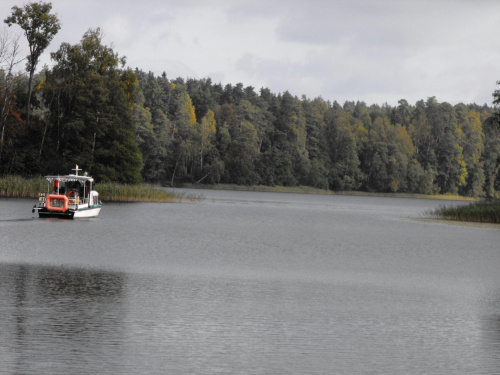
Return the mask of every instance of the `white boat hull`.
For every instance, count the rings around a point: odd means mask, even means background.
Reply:
[[[39,217],[56,217],[70,219],[88,218],[92,218],[97,217],[102,207],[100,204],[99,206],[89,207],[85,207],[80,206],[79,209],[71,208],[66,211],[62,212],[52,211],[48,210],[44,207],[33,207],[33,213],[38,209]]]
[[[97,217],[101,209],[100,205],[99,207],[89,208],[85,209],[81,209],[74,212],[73,218],[75,219],[82,218],[88,218]]]

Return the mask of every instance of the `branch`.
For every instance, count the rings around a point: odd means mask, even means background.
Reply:
[[[211,171],[209,171],[206,175],[201,178],[200,180],[196,181],[196,183],[199,183],[211,174]]]

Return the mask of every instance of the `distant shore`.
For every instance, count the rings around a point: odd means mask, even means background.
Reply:
[[[304,186],[287,187],[283,186],[217,184],[213,185],[185,184],[179,188],[194,189],[226,190],[239,191],[273,192],[286,193],[317,194],[363,196],[390,197],[424,199],[434,199],[468,201],[477,201],[478,199],[456,195],[433,195],[398,193],[386,193],[351,191],[333,191]],[[155,185],[145,184],[133,185],[114,183],[95,183],[102,201],[128,202],[136,201],[165,202],[177,202],[185,200],[191,201],[198,198],[176,192],[171,189],[160,189]],[[31,198],[37,198],[39,193],[47,191],[47,181],[42,177],[27,178],[16,176],[0,177],[0,197]]]
[[[394,197],[403,198],[428,199],[452,200],[465,201],[477,201],[477,198],[458,196],[460,195],[430,195],[420,194],[398,193],[384,193],[374,192],[352,191],[334,191],[321,189],[305,186],[297,186],[293,187],[277,186],[253,185],[252,186],[244,185],[222,184],[211,185],[191,184],[185,184],[181,187],[188,189],[198,189],[221,190],[244,191],[267,192],[292,193],[307,194],[345,195],[356,196]]]
[[[483,223],[500,223],[500,201],[481,201],[474,198],[455,195],[433,195],[394,193],[361,192],[355,191],[337,192],[313,188],[305,186],[290,187],[276,186],[272,187],[260,185],[254,186],[228,185],[222,184],[212,185],[186,184],[181,187],[187,189],[204,189],[242,191],[271,192],[287,193],[343,195],[425,199],[433,199],[463,201],[471,201],[469,205],[447,207],[443,206],[433,211],[428,213],[430,217],[457,221]],[[97,183],[96,188],[102,201],[107,202],[191,202],[201,199],[196,196],[180,193],[174,189],[163,189],[158,186],[145,184],[135,185],[130,185],[114,183]],[[15,176],[0,177],[0,197],[27,198],[37,198],[39,193],[47,191],[47,182],[43,177],[27,178]]]

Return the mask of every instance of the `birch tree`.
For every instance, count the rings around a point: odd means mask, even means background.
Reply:
[[[4,21],[9,27],[16,23],[24,30],[24,34],[28,42],[30,52],[27,58],[26,70],[29,74],[27,109],[27,126],[29,126],[31,97],[33,88],[33,77],[41,55],[48,46],[53,38],[60,29],[60,24],[56,15],[50,14],[52,7],[51,3],[35,2],[26,4],[23,7],[13,6],[11,16],[7,17]]]

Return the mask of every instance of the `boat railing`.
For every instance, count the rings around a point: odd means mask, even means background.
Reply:
[[[88,204],[90,198],[86,197],[82,197],[78,195],[74,196],[73,194],[71,197],[68,197],[68,201],[69,205],[77,205]],[[41,193],[39,195],[39,203],[42,204],[45,202],[46,198],[49,194]],[[63,193],[58,194],[54,192],[50,194],[53,195],[67,195]]]
[[[84,204],[88,204],[89,199],[88,198],[84,198],[77,196],[73,198],[69,198],[69,204],[72,205],[78,204],[80,205]]]

